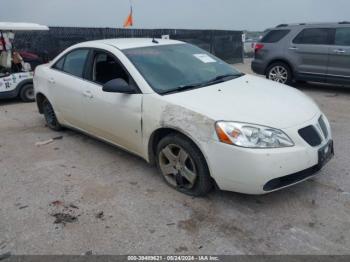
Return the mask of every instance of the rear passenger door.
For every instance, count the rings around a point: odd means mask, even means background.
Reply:
[[[332,29],[326,28],[306,28],[296,35],[296,36],[292,41],[287,49],[288,56],[291,62],[294,66],[295,76],[297,78],[307,78],[308,80],[321,81],[325,81],[326,77],[328,61],[328,55],[330,46],[332,39]]]
[[[350,27],[344,27],[342,28],[338,28],[334,30],[334,45],[330,47],[329,54],[329,63],[328,68],[327,81],[334,83],[346,84],[350,84]]]
[[[85,48],[81,48],[70,51],[66,54],[53,65],[48,78],[48,83],[50,91],[52,95],[52,101],[55,111],[58,113],[60,121],[77,128],[84,129],[85,127],[85,117],[82,108],[83,86],[86,81],[83,78],[87,59],[90,51]]]

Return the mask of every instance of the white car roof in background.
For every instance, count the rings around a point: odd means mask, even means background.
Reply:
[[[117,48],[122,50],[125,49],[138,48],[140,47],[157,46],[175,44],[182,44],[183,42],[175,40],[163,39],[154,39],[159,43],[153,43],[153,39],[151,38],[118,38],[116,39],[108,39],[91,41],[80,44],[83,45],[92,45],[95,43],[100,43],[116,47]]]
[[[33,23],[23,23],[5,22],[0,22],[0,30],[5,31],[46,31],[50,29],[47,26]]]

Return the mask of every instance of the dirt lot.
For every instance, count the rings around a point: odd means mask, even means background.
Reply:
[[[331,121],[335,142],[336,156],[317,177],[291,188],[264,196],[250,196],[227,192],[213,192],[206,198],[192,198],[178,193],[166,186],[156,169],[147,165],[142,159],[73,131],[53,132],[46,127],[42,116],[37,113],[36,105],[12,101],[0,102],[0,253],[11,252],[15,254],[81,254],[86,252],[96,254],[274,254],[350,254],[350,89],[308,84],[298,87],[315,99]],[[58,138],[48,145],[36,146],[36,142],[51,139]],[[247,64],[237,66],[244,71],[249,71]]]

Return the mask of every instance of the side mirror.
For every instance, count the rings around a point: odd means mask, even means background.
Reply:
[[[116,78],[118,79],[113,79],[104,84],[103,88],[101,89],[105,92],[118,93],[132,94],[135,93],[135,89],[130,86],[125,80],[121,78]]]

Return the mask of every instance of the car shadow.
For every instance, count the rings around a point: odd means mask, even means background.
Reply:
[[[16,98],[12,98],[14,99],[4,99],[0,100],[0,106],[4,106],[9,105],[26,103],[21,100],[22,99]]]

